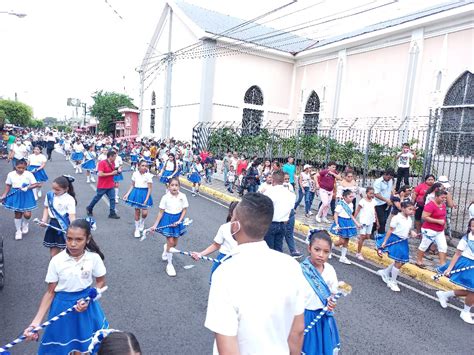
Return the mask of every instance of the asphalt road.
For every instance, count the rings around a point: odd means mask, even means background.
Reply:
[[[163,238],[155,236],[141,242],[133,238],[133,209],[121,203],[118,207],[119,220],[107,220],[108,206],[101,200],[94,210],[98,228],[94,235],[106,258],[108,290],[101,302],[112,328],[130,331],[137,336],[144,354],[211,354],[213,335],[203,327],[206,309],[210,262],[195,262],[188,257],[179,255],[173,257],[178,276],[170,279],[165,272],[165,264],[161,259]],[[443,310],[437,302],[419,293],[403,287],[400,293],[391,292],[376,275],[362,268],[342,265],[334,257],[332,263],[335,267],[339,278],[353,285],[353,294],[340,300],[336,314],[341,336],[342,354],[471,354],[474,347],[473,327],[461,321],[458,310],[450,308]],[[44,230],[33,224],[23,240],[15,242],[12,212],[0,208],[0,233],[4,237],[7,274],[5,287],[0,293],[0,344],[11,341],[28,325],[34,315],[45,288],[44,279],[49,259],[49,251],[42,246]],[[195,221],[189,228],[188,234],[181,238],[178,247],[183,250],[199,250],[210,243],[220,224],[224,223],[227,212],[222,205],[201,197],[193,197],[185,191],[190,202],[189,217]],[[83,175],[77,175],[75,186],[78,197],[78,217],[85,217],[85,207],[95,194]],[[72,166],[60,155],[55,153],[46,170],[51,180],[62,173],[74,173]],[[153,194],[155,205],[146,225],[150,225],[157,213],[157,204],[165,189],[156,178]],[[23,343],[14,347],[13,354],[34,354],[37,344]],[[3,159],[0,163],[0,181],[4,181],[10,167]],[[125,180],[121,187],[121,196],[128,186],[131,173],[125,173]],[[408,281],[413,288],[430,294],[434,292]],[[32,217],[40,217],[43,209],[36,209]],[[42,191],[47,191],[50,186],[48,182]],[[185,270],[186,265],[196,266]]]

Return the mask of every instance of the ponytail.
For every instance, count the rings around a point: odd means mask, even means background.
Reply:
[[[101,258],[103,261],[105,258],[105,257],[96,243],[91,234],[90,233],[90,238],[88,243],[86,245],[86,249],[91,252],[97,253]]]
[[[53,182],[60,186],[61,188],[66,189],[67,189],[67,193],[73,197],[77,206],[77,201],[76,196],[73,185],[73,183],[75,180],[75,178],[69,175],[63,175],[58,177],[57,177]]]

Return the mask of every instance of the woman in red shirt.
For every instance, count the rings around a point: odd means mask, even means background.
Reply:
[[[426,251],[433,242],[437,245],[439,253],[439,261],[440,265],[444,265],[446,261],[447,246],[446,237],[444,232],[446,223],[446,210],[447,192],[443,190],[436,191],[434,199],[425,205],[422,214],[423,223],[421,228],[422,240],[419,246],[418,251],[416,265],[424,269],[423,258]]]
[[[426,176],[424,182],[417,185],[412,194],[412,201],[416,202],[415,219],[415,226],[417,233],[421,233],[421,224],[422,214],[425,203],[425,195],[427,190],[434,184],[436,179],[434,175],[431,174]]]
[[[315,220],[319,223],[323,222],[328,223],[327,217],[328,211],[330,207],[333,196],[335,185],[335,180],[343,180],[336,170],[336,162],[329,162],[326,169],[321,170],[316,176],[315,183],[320,195],[321,203],[318,213]]]

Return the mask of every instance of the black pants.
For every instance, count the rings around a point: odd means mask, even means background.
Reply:
[[[51,155],[54,148],[50,148],[48,147],[46,151],[47,153],[47,159],[50,160],[51,160]]]
[[[408,167],[406,168],[399,167],[397,171],[397,173],[396,180],[397,178],[396,185],[396,191],[398,191],[400,187],[402,178],[403,178],[404,185],[409,185],[409,169]]]
[[[287,228],[286,224],[282,222],[272,222],[266,234],[264,239],[271,250],[272,249],[278,251],[283,252],[283,240],[285,236]]]
[[[384,205],[376,206],[375,209],[376,213],[379,224],[379,228],[377,230],[379,234],[385,234],[386,223],[389,215],[390,209],[389,209],[387,204],[382,204]]]

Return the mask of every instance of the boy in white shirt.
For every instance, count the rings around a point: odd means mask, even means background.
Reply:
[[[409,185],[409,175],[410,163],[411,159],[416,159],[416,153],[410,149],[410,145],[408,143],[404,143],[402,147],[402,151],[398,154],[396,158],[398,167],[396,179],[396,186],[395,190],[398,191],[400,187],[402,179],[403,177],[404,185]]]
[[[366,187],[366,195],[359,203],[354,214],[355,218],[359,217],[359,222],[361,226],[358,242],[356,257],[360,260],[364,260],[361,251],[364,241],[369,238],[372,233],[374,223],[376,223],[377,228],[379,228],[379,224],[376,213],[375,209],[376,203],[374,199],[374,187]]]

